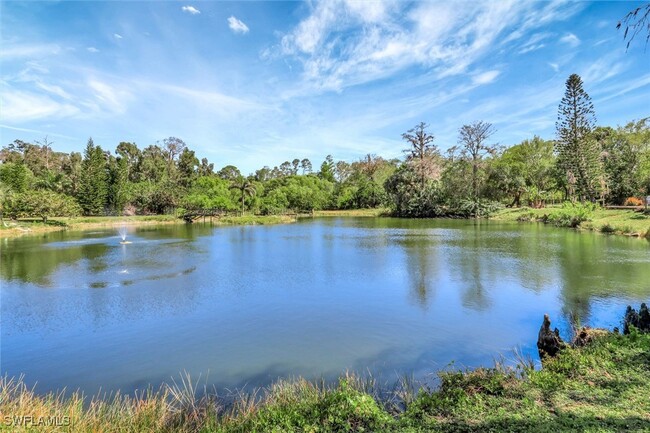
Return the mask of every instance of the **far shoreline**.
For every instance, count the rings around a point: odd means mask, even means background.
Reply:
[[[89,230],[101,228],[113,228],[125,225],[133,227],[164,225],[187,224],[184,220],[174,215],[138,215],[134,216],[116,216],[58,217],[50,218],[46,224],[39,219],[20,219],[16,221],[5,220],[5,226],[0,226],[0,239],[14,238],[68,230]],[[640,213],[629,210],[617,210],[599,209],[593,219],[582,224],[573,230],[581,232],[594,232],[650,240],[650,217],[639,218]],[[290,224],[296,222],[301,215],[246,215],[206,218],[212,224],[217,226]],[[506,223],[542,223],[539,219],[553,208],[536,209],[527,207],[519,208],[504,208],[485,220]],[[389,209],[383,208],[373,209],[325,210],[315,211],[307,217],[338,217],[347,218],[351,217],[370,218],[392,218]],[[203,222],[202,217],[195,222]],[[442,219],[440,218],[422,218],[426,219]]]

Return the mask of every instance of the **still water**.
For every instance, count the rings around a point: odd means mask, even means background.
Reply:
[[[650,242],[539,226],[448,220],[406,220],[383,218],[324,218],[277,226],[213,227],[202,224],[131,228],[126,238],[133,243],[121,246],[118,230],[49,233],[43,236],[1,240],[1,374],[24,377],[41,392],[67,387],[91,393],[120,389],[127,392],[162,383],[186,371],[218,387],[262,386],[283,377],[333,378],[346,371],[370,372],[388,383],[404,373],[426,381],[434,371],[449,367],[491,365],[497,355],[514,360],[514,348],[537,359],[535,340],[545,312],[565,336],[569,332],[568,319],[572,314],[585,325],[618,327],[626,306],[650,300]]]

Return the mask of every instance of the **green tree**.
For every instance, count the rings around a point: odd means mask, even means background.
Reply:
[[[127,142],[120,142],[116,149],[116,154],[120,156],[126,163],[127,173],[127,177],[130,182],[136,182],[141,179],[138,178],[139,167],[142,156],[142,152],[140,151],[135,143]]]
[[[177,162],[178,178],[178,182],[182,187],[186,188],[190,187],[192,183],[196,178],[198,174],[199,162],[198,158],[195,156],[195,152],[186,148],[184,148],[179,157]]]
[[[241,195],[241,212],[243,216],[245,207],[245,200],[246,196],[253,197],[256,193],[256,186],[246,178],[242,177],[234,181],[230,186],[231,189],[239,190]]]
[[[95,146],[91,137],[87,143],[82,163],[78,199],[85,215],[97,215],[102,214],[106,206],[109,189],[108,180],[108,173],[106,165],[106,156],[100,146]]]
[[[24,191],[29,187],[33,176],[31,172],[24,164],[8,162],[0,165],[0,182],[15,192],[20,193]]]
[[[558,109],[558,120],[556,124],[557,139],[556,144],[557,161],[560,173],[564,176],[564,180],[569,197],[576,195],[581,199],[595,201],[599,183],[601,179],[601,170],[600,149],[597,141],[591,136],[595,125],[595,114],[593,105],[589,96],[583,88],[583,83],[579,75],[573,74],[567,79],[565,92]]]
[[[302,170],[302,174],[308,174],[312,172],[312,164],[310,160],[306,158],[305,158],[300,161],[300,166]]]
[[[335,166],[334,161],[332,155],[327,155],[325,159],[321,165],[319,175],[321,178],[330,182],[334,182],[335,180],[334,176],[335,172]]]
[[[116,157],[110,156],[108,164],[109,185],[108,198],[107,200],[110,207],[119,214],[122,213],[129,200],[129,191],[128,172],[129,174],[128,162],[126,158],[120,156]]]
[[[200,176],[193,184],[188,194],[182,201],[183,205],[188,208],[206,208],[237,209],[237,204],[232,200],[229,188],[230,182],[215,176]]]
[[[20,217],[28,217],[39,216],[46,224],[48,217],[59,216],[75,216],[80,215],[82,210],[78,203],[72,197],[49,190],[43,190],[39,191],[27,191],[19,195],[13,212]]]
[[[242,175],[240,171],[236,166],[232,165],[226,165],[221,169],[217,172],[217,176],[225,180],[233,182],[239,179]]]
[[[623,204],[628,197],[644,196],[650,186],[650,118],[646,118],[615,129],[598,127],[594,132],[594,136],[601,145],[603,152],[603,167],[608,183],[608,200],[615,204]]]
[[[406,164],[402,164],[386,181],[384,186],[389,198],[391,206],[396,215],[402,217],[432,217],[444,215],[445,211],[442,205],[442,198],[437,182],[429,180],[425,182],[424,188],[422,187],[420,173],[416,172],[413,166]]]

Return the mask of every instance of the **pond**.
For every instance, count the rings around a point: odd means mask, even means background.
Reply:
[[[214,227],[200,224],[131,228],[127,235],[128,245],[121,245],[117,229],[80,232],[57,232],[40,236],[1,240],[1,374],[12,376],[23,375],[40,393],[65,387],[91,393],[121,389],[127,392],[170,381],[184,371],[218,388],[268,385],[279,378],[297,377],[332,379],[348,371],[370,374],[387,384],[403,374],[425,381],[442,368],[491,366],[497,356],[515,360],[514,349],[537,360],[536,337],[545,312],[566,337],[571,317],[591,326],[619,327],[626,306],[650,300],[650,243],[641,240],[532,225],[460,220],[408,220],[385,218],[315,218],[278,226]]]

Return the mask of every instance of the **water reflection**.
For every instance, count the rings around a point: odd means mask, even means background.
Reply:
[[[39,382],[39,390],[80,387],[91,394],[99,388],[129,390],[166,380],[184,370],[197,374],[210,372],[211,383],[221,386],[261,385],[287,376],[334,377],[347,369],[364,370],[389,378],[400,372],[422,377],[452,361],[469,366],[492,363],[493,357],[520,345],[526,353],[535,354],[535,338],[543,313],[550,313],[556,325],[565,330],[570,314],[593,326],[616,326],[626,305],[650,299],[650,244],[639,240],[578,233],[533,225],[501,225],[467,220],[330,219],[304,220],[287,226],[215,227],[201,224],[135,228],[127,236],[134,243],[122,246],[115,230],[53,233],[44,236],[3,240],[1,257],[2,307],[2,373],[13,375],[25,373],[29,382]]]

